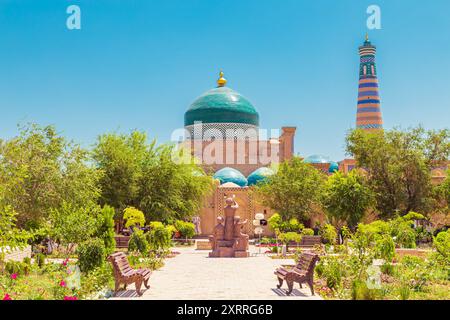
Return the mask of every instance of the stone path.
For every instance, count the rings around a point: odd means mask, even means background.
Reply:
[[[128,290],[119,292],[115,299],[159,299],[168,300],[185,299],[190,300],[213,299],[223,299],[227,300],[240,299],[246,300],[251,299],[260,300],[267,299],[271,300],[276,299],[322,299],[318,296],[311,296],[309,289],[305,284],[301,290],[297,283],[290,297],[285,295],[286,284],[280,289],[276,288],[277,280],[273,272],[280,264],[294,264],[294,260],[275,260],[263,255],[253,256],[249,258],[208,258],[208,251],[198,251],[193,248],[176,248],[173,250],[181,253],[175,257],[165,260],[165,267],[153,272],[150,281],[151,288],[146,290],[141,298],[137,296],[131,285]],[[256,247],[250,246],[250,252],[257,252]]]

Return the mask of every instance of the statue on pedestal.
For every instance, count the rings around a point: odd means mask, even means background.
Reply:
[[[242,232],[242,228],[247,222],[247,220],[241,221],[239,216],[236,216],[236,212],[239,207],[233,197],[225,200],[226,205],[224,209],[224,214],[225,218],[221,217],[216,218],[218,223],[214,229],[213,234],[208,238],[211,243],[212,251],[209,255],[211,257],[249,257],[248,248],[248,242],[249,236],[243,233]]]

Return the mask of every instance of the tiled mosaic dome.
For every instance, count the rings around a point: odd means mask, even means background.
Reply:
[[[253,172],[247,177],[248,183],[249,186],[256,185],[258,182],[266,180],[269,176],[274,174],[274,172],[272,169],[265,167],[261,167]]]
[[[329,173],[334,173],[338,171],[339,171],[339,164],[336,162],[332,161],[330,164],[329,171],[328,169]]]
[[[216,172],[213,178],[219,180],[221,185],[227,183],[227,182],[231,182],[241,187],[243,187],[247,186],[248,182],[244,175],[239,171],[235,169],[228,167],[220,169]]]
[[[259,126],[259,114],[250,102],[236,91],[226,87],[219,87],[208,91],[194,101],[188,110],[185,114],[185,126],[193,125],[195,121],[201,121],[204,123],[240,123]]]

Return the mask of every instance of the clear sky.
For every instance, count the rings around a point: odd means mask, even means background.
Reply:
[[[367,7],[372,4],[380,5],[382,30],[369,30],[370,39],[378,48],[377,58],[383,113],[386,128],[422,125],[429,129],[449,128],[450,121],[450,1],[370,0],[70,0],[0,0],[0,138],[8,138],[17,134],[17,124],[33,121],[43,125],[54,124],[61,133],[85,146],[91,146],[100,133],[116,131],[144,130],[161,142],[168,141],[172,130],[183,127],[183,114],[194,99],[214,86],[219,70],[223,68],[229,86],[247,97],[259,111],[263,128],[297,127],[296,152],[303,156],[323,154],[340,161],[344,156],[344,138],[347,130],[355,126],[359,58],[357,52],[366,32]],[[81,7],[81,30],[68,30],[66,26],[66,9],[71,3]]]

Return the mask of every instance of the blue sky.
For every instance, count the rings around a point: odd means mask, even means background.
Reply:
[[[295,149],[300,155],[325,154],[336,160],[344,159],[344,138],[347,130],[353,127],[355,122],[359,58],[357,52],[366,32],[367,7],[374,3],[381,7],[382,30],[369,30],[370,39],[378,48],[377,58],[383,113],[386,128],[421,125],[431,129],[448,128],[450,123],[450,2],[446,0],[421,1],[399,0],[382,1],[346,0],[122,0],[0,0],[0,138],[8,138],[17,134],[17,124],[33,121],[43,125],[54,124],[62,134],[86,146],[92,145],[99,134],[112,131],[127,132],[133,129],[145,130],[148,134],[162,142],[169,140],[172,130],[183,126],[183,114],[196,97],[214,86],[219,69],[223,69],[229,86],[247,97],[259,110],[262,128],[278,128],[282,126],[298,126]],[[66,29],[67,8],[71,3],[81,7],[81,30]]]

